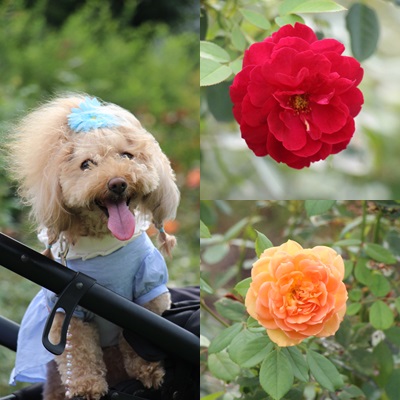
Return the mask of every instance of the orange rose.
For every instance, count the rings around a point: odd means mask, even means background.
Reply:
[[[258,261],[254,263],[252,270],[252,281],[245,300],[248,313],[267,329],[268,334],[271,340],[281,346],[292,346],[311,336],[324,337],[333,335],[337,331],[346,311],[347,290],[343,282],[344,272],[343,258],[330,248],[323,246],[318,246],[311,249],[303,249],[301,245],[290,239],[287,243],[265,250]]]

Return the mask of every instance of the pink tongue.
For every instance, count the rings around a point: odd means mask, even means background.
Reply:
[[[135,220],[134,216],[124,201],[118,203],[107,201],[105,204],[108,210],[109,215],[108,224],[108,228],[116,238],[122,241],[129,240],[133,236],[135,229]]]

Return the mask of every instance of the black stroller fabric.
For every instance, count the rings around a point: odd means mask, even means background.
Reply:
[[[191,399],[195,400],[199,398],[199,366],[190,365],[181,360],[167,358],[167,354],[162,350],[158,348],[144,338],[130,332],[124,331],[124,337],[137,353],[143,358],[149,361],[153,361],[164,360],[166,374],[163,387],[157,391],[145,390],[140,382],[131,381],[118,386],[116,389],[129,393],[134,393],[137,399],[168,400],[186,400]],[[200,337],[200,291],[199,287],[191,287],[180,289],[170,289],[172,303],[171,308],[163,313],[163,317]]]

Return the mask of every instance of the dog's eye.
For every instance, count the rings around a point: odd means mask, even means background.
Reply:
[[[122,158],[126,158],[130,160],[134,158],[134,157],[131,153],[125,152],[121,154],[121,155]]]
[[[83,161],[80,167],[82,171],[90,169],[90,164],[94,164],[95,163],[91,160],[90,159]]]

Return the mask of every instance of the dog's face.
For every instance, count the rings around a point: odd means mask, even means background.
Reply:
[[[119,129],[75,134],[70,143],[69,154],[59,167],[59,182],[61,189],[62,202],[69,211],[83,218],[86,225],[97,231],[102,230],[99,226],[99,221],[109,229],[114,236],[120,240],[127,240],[133,235],[135,228],[134,210],[140,205],[144,203],[147,197],[160,186],[160,178],[153,159],[156,152],[157,144],[152,137],[144,133],[135,134],[127,129]]]
[[[179,192],[175,183],[175,177],[168,160],[151,134],[144,130],[138,120],[126,110],[112,104],[103,106],[108,118],[118,121],[118,125],[80,131],[72,129],[68,121],[68,117],[73,109],[82,104],[84,96],[74,97],[58,98],[37,109],[22,120],[15,133],[16,139],[9,148],[14,168],[14,174],[20,183],[20,192],[26,202],[32,206],[32,213],[39,225],[48,228],[50,240],[56,240],[61,232],[65,232],[71,237],[82,235],[97,236],[112,234],[119,240],[127,240],[133,235],[135,228],[135,210],[152,215],[153,221],[159,228],[166,218],[174,218],[179,201]]]

